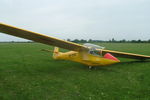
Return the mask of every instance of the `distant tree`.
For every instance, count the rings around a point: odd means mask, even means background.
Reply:
[[[69,39],[67,39],[67,41],[72,41]]]
[[[86,43],[87,41],[83,39],[81,39],[80,42],[82,43]]]
[[[93,40],[91,39],[89,39],[88,42],[93,42]]]
[[[135,40],[131,40],[131,43],[136,43],[138,41]]]
[[[116,41],[113,37],[111,41],[112,42],[116,42]]]
[[[137,43],[141,43],[142,42],[139,38],[139,40],[137,40]]]
[[[118,42],[124,43],[127,41],[124,39],[122,40],[121,40]]]
[[[108,42],[113,42],[110,40],[108,40]]]
[[[81,40],[75,39],[71,42],[79,43],[80,41]]]

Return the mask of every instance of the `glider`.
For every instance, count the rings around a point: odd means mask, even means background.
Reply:
[[[104,49],[104,47],[98,46],[93,44],[87,43],[83,45],[67,41],[60,39],[59,39],[41,34],[34,32],[33,32],[19,28],[12,26],[6,24],[0,23],[0,32],[18,37],[31,40],[36,42],[43,43],[43,44],[55,46],[54,49],[53,54],[53,58],[56,59],[70,60],[76,62],[84,64],[90,67],[95,66],[102,66],[109,65],[113,64],[118,63],[121,61],[115,57],[131,58],[134,59],[143,60],[150,59],[150,56],[143,55],[130,53],[116,51],[108,50]],[[72,50],[68,52],[61,52],[59,51],[59,47],[65,49]],[[43,50],[45,51],[52,52],[49,50]]]

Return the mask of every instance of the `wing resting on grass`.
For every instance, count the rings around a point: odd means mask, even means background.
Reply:
[[[110,53],[115,56],[118,57],[129,58],[143,60],[150,59],[150,56],[143,55],[130,53],[122,52],[109,50],[102,50],[102,55],[105,55],[106,53]]]
[[[33,32],[26,30],[22,29],[12,26],[1,23],[0,24],[0,32],[15,36],[20,37],[26,39],[33,40],[33,41],[49,45],[57,46],[65,49],[76,51],[80,51],[82,49],[86,49],[85,47],[79,44],[78,44],[71,42],[70,42],[63,40],[48,36],[34,32]]]

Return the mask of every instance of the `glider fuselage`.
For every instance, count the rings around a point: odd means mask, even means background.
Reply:
[[[90,66],[102,66],[114,64],[119,62],[121,61],[110,60],[112,59],[107,59],[103,57],[92,55],[88,53],[82,52],[70,51],[68,52],[64,52],[66,53],[60,52],[54,52],[53,57],[54,59],[59,60],[68,60],[84,64]]]

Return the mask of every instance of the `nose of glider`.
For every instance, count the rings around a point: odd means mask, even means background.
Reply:
[[[106,53],[104,56],[104,58],[113,60],[119,62],[121,61],[109,53]]]

